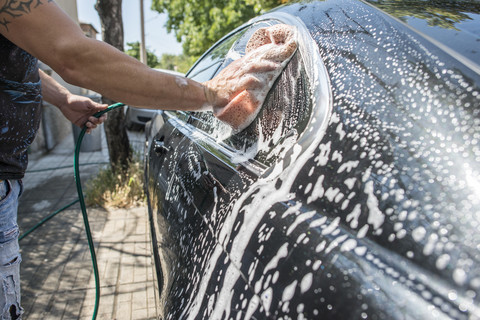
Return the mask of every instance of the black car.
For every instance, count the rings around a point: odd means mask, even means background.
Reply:
[[[298,49],[270,91],[255,122],[237,134],[210,113],[164,112],[151,121],[146,131],[146,182],[157,283],[159,316],[165,319],[480,319],[480,3],[476,1],[379,1],[327,0],[298,2],[283,6],[251,21],[227,35],[204,54],[186,75],[200,82],[210,79],[234,59],[243,55],[250,36],[259,28],[281,23],[295,26],[298,32]]]

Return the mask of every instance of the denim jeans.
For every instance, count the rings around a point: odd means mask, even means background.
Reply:
[[[24,312],[20,305],[20,265],[21,259],[18,242],[19,230],[17,223],[17,218],[18,200],[23,189],[21,180],[5,180],[0,183],[0,278],[1,282],[0,289],[0,306],[1,310],[0,319],[21,319],[21,314]]]

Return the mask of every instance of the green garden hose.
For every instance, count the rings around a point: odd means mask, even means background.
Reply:
[[[81,207],[84,223],[93,266],[95,281],[96,290],[94,311],[92,319],[95,320],[97,315],[98,311],[100,296],[100,285],[98,268],[95,251],[94,245],[90,229],[82,188],[80,179],[79,166],[79,159],[80,147],[84,136],[87,129],[86,125],[80,133],[76,143],[74,158],[74,173],[80,205]],[[99,112],[93,115],[98,118],[105,113],[125,105],[122,103],[117,103],[110,106],[106,109]]]
[[[92,319],[95,320],[97,316],[100,298],[100,285],[98,267],[94,246],[87,214],[80,178],[79,167],[80,167],[79,160],[80,147],[87,128],[85,126],[80,133],[75,146],[74,163],[74,175],[76,183],[78,197],[79,198],[49,215],[43,219],[33,227],[19,237],[19,241],[21,240],[39,227],[59,213],[80,201],[81,210],[83,218],[89,247],[94,271],[96,291],[94,311]],[[111,105],[106,109],[94,114],[94,117],[98,118],[102,115],[117,108],[124,106],[124,103],[117,103]],[[101,165],[105,163],[97,163]],[[44,170],[50,170],[49,168]]]
[[[80,201],[78,198],[77,199],[52,213],[47,216],[37,223],[31,228],[21,235],[19,236],[18,241],[20,241],[55,216],[61,212],[72,206]],[[50,171],[55,170],[72,168],[72,164],[67,166],[64,166],[48,168],[29,170],[25,171],[28,173],[34,173]],[[109,162],[93,162],[89,163],[85,163],[78,165],[81,166],[98,165],[102,165],[109,164]]]
[[[72,202],[68,204],[62,208],[52,213],[46,217],[44,218],[33,227],[21,235],[19,236],[18,241],[20,241],[34,231],[39,227],[55,216],[59,213],[75,204],[79,202],[79,199],[77,199]]]

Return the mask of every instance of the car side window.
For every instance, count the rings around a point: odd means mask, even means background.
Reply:
[[[277,157],[297,140],[298,136],[303,130],[310,116],[311,104],[309,82],[300,55],[296,52],[269,92],[260,112],[255,121],[244,130],[238,133],[234,133],[229,126],[215,118],[212,112],[192,112],[190,123],[231,149],[242,159],[254,159],[266,165],[273,163]],[[231,43],[227,51],[224,46],[220,49],[224,55],[213,76],[217,74],[230,63],[244,55],[247,42],[253,33],[260,28],[271,26],[281,22],[274,20],[269,20],[256,23],[241,31],[236,37],[236,41]]]
[[[208,52],[202,57],[198,60],[196,64],[187,72],[186,77],[190,78],[198,82],[203,82],[209,80],[214,77],[214,75],[218,73],[218,69],[223,65],[225,58],[229,50],[232,45],[242,34],[241,32],[234,34],[220,42],[217,46]],[[172,111],[176,116],[178,118],[186,122],[192,113],[191,112],[177,111]]]
[[[212,79],[224,62],[227,54],[229,50],[232,45],[242,34],[241,32],[233,35],[224,40],[200,59],[191,69],[187,74],[187,77],[192,79],[198,82],[203,82]]]

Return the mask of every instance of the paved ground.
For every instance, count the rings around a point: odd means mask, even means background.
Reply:
[[[54,217],[41,227],[19,242],[23,259],[21,272],[22,302],[25,312],[24,319],[92,319],[95,300],[95,284],[92,265],[79,203],[77,203]],[[146,208],[141,207],[127,210],[88,209],[88,214],[96,249],[101,285],[101,297],[97,319],[155,319],[155,301],[153,287],[152,264],[150,256],[150,243]],[[19,225],[22,233],[28,230],[44,217],[77,199],[76,188],[73,175],[73,138],[69,136],[49,154],[30,156],[29,168],[24,180],[24,189],[19,208]],[[82,165],[80,169],[82,185],[100,169],[98,163],[105,163],[109,159],[103,136],[102,151],[82,152],[80,156],[80,164],[97,163],[93,165]],[[142,133],[131,134],[131,140],[141,146]]]

